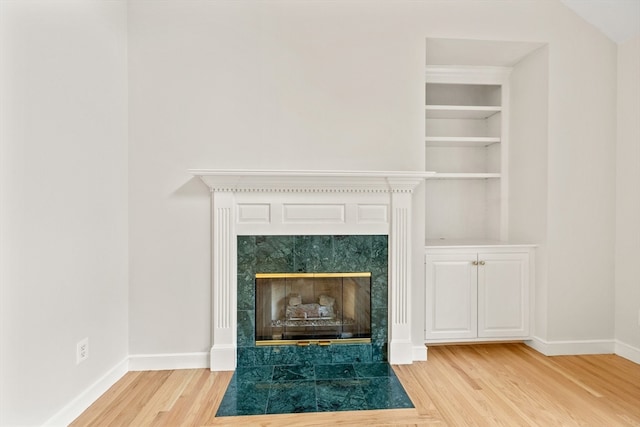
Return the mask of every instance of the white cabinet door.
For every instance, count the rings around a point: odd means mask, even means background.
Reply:
[[[426,254],[426,300],[425,339],[454,339],[473,338],[477,336],[477,277],[478,273],[476,253],[463,253],[459,254]]]
[[[485,253],[479,252],[478,260],[478,337],[484,338],[513,337],[526,337],[529,333],[529,258],[528,253]]]

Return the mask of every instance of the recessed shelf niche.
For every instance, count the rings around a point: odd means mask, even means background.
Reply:
[[[441,67],[429,66],[426,71],[425,96],[425,169],[437,173],[426,182],[426,240],[439,242],[472,241],[506,241],[507,217],[506,201],[507,187],[507,157],[508,80],[509,69],[501,67]]]

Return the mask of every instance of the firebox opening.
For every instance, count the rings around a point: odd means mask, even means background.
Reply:
[[[326,345],[337,343],[371,343],[371,272],[359,272],[357,273],[259,273],[255,275],[256,315],[256,345],[307,345],[311,344]]]

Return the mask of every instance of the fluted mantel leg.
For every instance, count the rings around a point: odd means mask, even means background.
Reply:
[[[412,353],[411,328],[411,229],[412,193],[409,191],[391,192],[391,211],[389,264],[389,364],[411,364],[413,360]]]
[[[235,224],[234,217],[234,197],[232,192],[212,192],[212,213],[213,217],[212,238],[212,343],[210,365],[212,371],[228,371],[235,370],[237,342],[236,333],[236,313],[237,285],[236,279],[237,273]]]

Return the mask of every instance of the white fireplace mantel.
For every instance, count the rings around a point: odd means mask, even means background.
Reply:
[[[238,235],[382,234],[389,236],[389,305],[388,309],[389,341],[389,362],[393,364],[412,364],[411,317],[411,218],[413,190],[432,173],[426,172],[248,170],[223,170],[193,169],[188,172],[199,178],[210,188],[212,207],[212,330],[211,369],[215,371],[234,370],[236,365],[237,287],[236,241]]]

